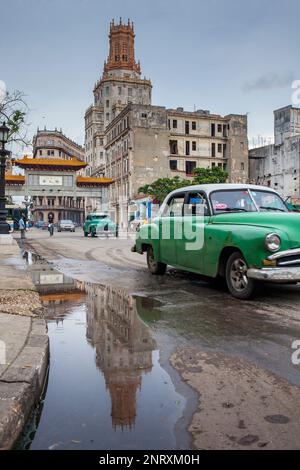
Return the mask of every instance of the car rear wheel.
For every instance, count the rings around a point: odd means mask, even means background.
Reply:
[[[90,232],[92,237],[96,237],[96,230],[95,229],[91,229]]]
[[[236,251],[229,258],[227,262],[226,269],[226,280],[227,286],[231,294],[235,297],[242,300],[246,300],[252,298],[257,294],[258,286],[256,282],[248,277],[247,274],[248,267],[246,262],[243,256],[240,252]]]
[[[152,246],[148,246],[147,251],[147,262],[148,268],[151,274],[157,275],[161,274],[161,275],[165,274],[167,266],[166,264],[159,262],[155,260]]]

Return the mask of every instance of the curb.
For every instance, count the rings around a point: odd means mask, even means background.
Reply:
[[[0,380],[0,450],[7,450],[12,449],[22,432],[32,412],[39,402],[43,391],[48,370],[49,358],[49,339],[47,333],[47,325],[45,319],[30,317],[30,325],[27,336],[24,336],[24,345],[19,351],[17,355],[2,374]],[[33,284],[25,274],[23,279],[27,284],[31,282],[32,290],[36,290]]]

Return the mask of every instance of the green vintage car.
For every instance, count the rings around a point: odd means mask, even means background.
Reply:
[[[262,282],[281,283],[300,283],[300,214],[290,212],[277,192],[267,187],[237,184],[215,184],[185,187],[170,193],[162,205],[157,218],[149,224],[141,226],[137,236],[136,243],[132,250],[142,254],[146,251],[148,268],[152,274],[164,274],[168,265],[215,279],[225,278],[230,294],[240,299],[248,299],[254,296]]]
[[[117,236],[117,228],[115,223],[109,218],[108,214],[104,213],[90,213],[86,218],[85,222],[83,226],[84,235],[86,238],[89,234],[93,237],[100,236]]]

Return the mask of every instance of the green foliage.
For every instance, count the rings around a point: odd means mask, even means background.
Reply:
[[[210,169],[202,168],[196,168],[194,172],[194,177],[192,181],[190,180],[182,179],[177,176],[173,178],[162,178],[158,179],[152,183],[140,187],[138,191],[139,193],[151,196],[157,202],[161,204],[167,195],[172,191],[180,188],[186,186],[197,184],[208,184],[225,183],[228,177],[228,173],[219,167],[215,167]]]
[[[10,129],[10,136],[12,136],[20,132],[20,130],[25,121],[25,119],[26,113],[20,110],[15,110],[11,116],[10,116],[8,121],[7,124]]]
[[[193,183],[191,184],[211,184],[224,183],[227,181],[228,177],[228,172],[224,171],[221,167],[215,167],[211,168],[196,168],[194,174]]]
[[[191,181],[181,179],[177,176],[173,178],[162,178],[158,179],[152,183],[143,186],[139,188],[138,193],[145,194],[153,197],[154,200],[159,203],[162,203],[166,196],[172,191],[181,187],[189,185]]]

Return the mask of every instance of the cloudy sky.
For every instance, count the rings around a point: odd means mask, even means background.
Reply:
[[[27,95],[32,134],[37,126],[50,128],[61,127],[67,135],[83,144],[84,134],[84,111],[92,102],[92,91],[95,81],[100,78],[104,61],[108,53],[108,37],[109,23],[112,18],[132,19],[135,23],[136,39],[136,58],[141,60],[143,76],[151,78],[153,86],[153,104],[169,107],[183,106],[186,110],[207,109],[214,113],[225,114],[232,113],[249,114],[249,143],[260,136],[272,136],[273,110],[291,103],[292,80],[300,80],[300,67],[299,54],[300,32],[299,24],[300,10],[299,0],[83,0],[11,0],[1,3],[0,79],[4,81],[9,90],[20,89]]]

